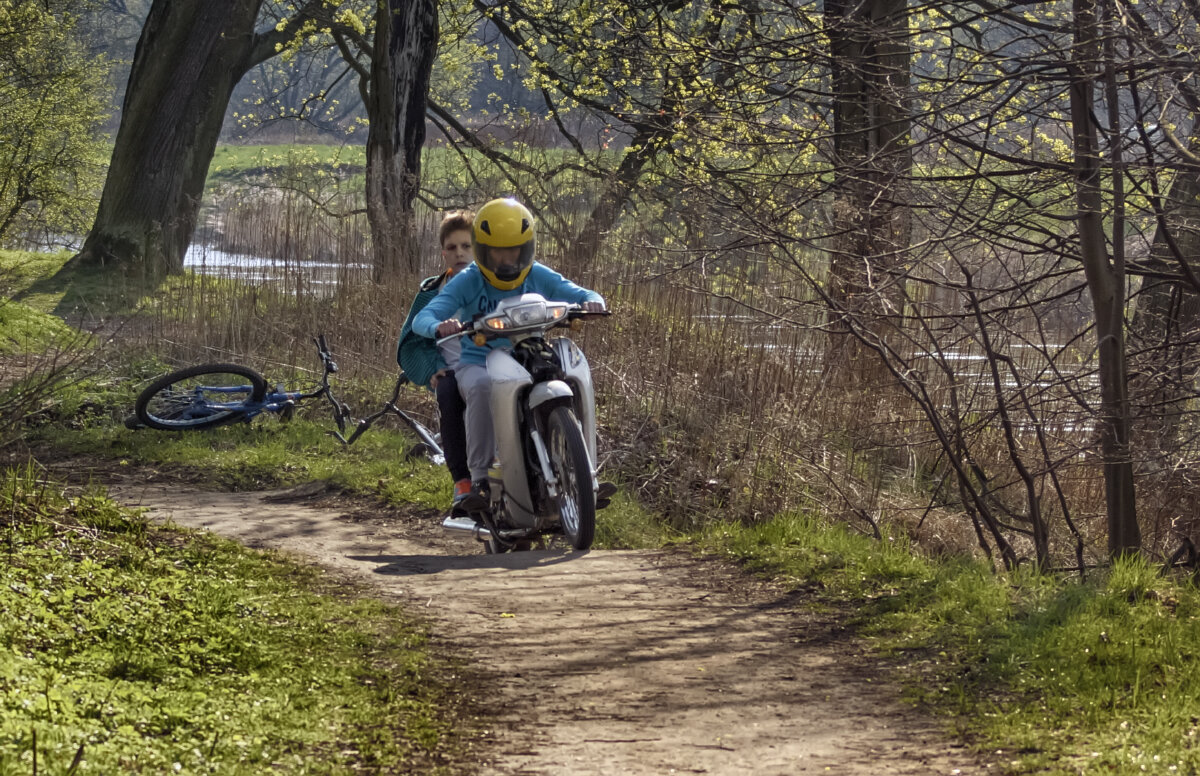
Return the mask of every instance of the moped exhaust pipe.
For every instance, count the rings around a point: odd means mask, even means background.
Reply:
[[[447,517],[442,524],[443,528],[450,531],[471,533],[478,541],[488,541],[492,539],[491,532],[487,527],[477,523],[474,519],[467,517]]]
[[[488,541],[493,539],[493,533],[485,526],[477,523],[470,517],[447,517],[442,524],[442,528],[453,531],[471,533],[478,541]],[[495,537],[504,543],[534,537],[537,533],[536,529],[522,528],[502,529],[496,532]]]

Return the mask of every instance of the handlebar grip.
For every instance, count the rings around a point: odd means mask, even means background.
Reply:
[[[327,373],[336,373],[338,370],[337,366],[330,353],[325,335],[322,333],[315,336],[314,341],[318,348],[319,356]]]

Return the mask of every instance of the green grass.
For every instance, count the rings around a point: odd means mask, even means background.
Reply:
[[[55,348],[66,348],[78,343],[81,335],[56,316],[43,312],[25,304],[0,299],[0,354],[23,354],[33,352],[42,353]]]
[[[206,184],[210,194],[220,187],[231,187],[284,184],[285,188],[304,191],[318,199],[337,191],[354,196],[361,196],[365,183],[365,146],[358,144],[341,146],[316,144],[270,145],[223,145],[218,147],[210,166]],[[470,171],[463,163],[463,156],[457,151],[440,145],[426,148],[422,160],[422,179],[435,196],[461,202],[463,193],[480,189],[505,191],[520,190],[521,176],[530,176],[531,189],[545,186],[543,169],[559,169],[554,182],[554,190],[563,196],[591,191],[594,181],[567,162],[574,158],[574,151],[566,149],[545,149],[516,144],[506,147],[505,152],[530,164],[535,172],[518,172],[516,181],[501,173],[485,154],[471,149],[463,151],[470,163]],[[616,151],[605,151],[596,154],[615,170],[622,156]]]
[[[361,145],[349,145],[345,146],[289,144],[285,145],[223,145],[218,147],[209,168],[208,184],[241,180],[251,177],[294,177],[299,174],[320,171],[331,174],[361,176],[365,166],[365,147]]]
[[[851,624],[897,664],[897,675],[910,684],[913,698],[946,717],[945,723],[1016,773],[1188,773],[1200,770],[1192,720],[1200,715],[1200,595],[1188,581],[1163,579],[1149,566],[1130,562],[1082,582],[1023,572],[1006,576],[970,559],[925,557],[900,535],[881,542],[800,514],[782,515],[755,527],[719,523],[691,536],[672,533],[622,492],[610,509],[600,513],[597,547],[653,547],[677,541],[735,561],[756,572],[811,593],[817,603],[849,613]],[[228,488],[270,487],[324,478],[349,491],[377,496],[391,503],[443,509],[449,505],[449,479],[442,468],[403,459],[412,439],[393,430],[372,430],[348,450],[326,435],[330,423],[321,417],[283,425],[268,419],[196,434],[129,431],[99,416],[73,430],[53,424],[42,431],[42,440],[59,449],[156,466],[173,465],[203,472]]]
[[[669,526],[639,504],[626,488],[622,488],[613,498],[609,506],[598,513],[594,546],[598,549],[656,548],[686,540],[685,536]]]
[[[764,575],[811,590],[827,605],[852,611],[851,622],[884,654],[893,657],[914,698],[948,718],[947,722],[1010,773],[1078,774],[1199,773],[1200,763],[1200,592],[1190,578],[1165,577],[1143,560],[1126,560],[1082,582],[1024,571],[1011,575],[997,574],[978,560],[924,557],[899,536],[882,542],[799,515],[782,515],[757,527],[715,526],[693,539],[700,550],[729,557]]]
[[[320,480],[351,494],[373,497],[393,506],[411,505],[424,509],[449,510],[453,486],[444,466],[434,466],[423,458],[409,458],[409,451],[418,439],[407,429],[389,419],[376,425],[347,448],[330,435],[335,427],[322,404],[301,409],[296,419],[284,424],[268,413],[251,421],[198,432],[168,432],[125,428],[121,422],[132,410],[140,381],[154,376],[156,363],[140,361],[123,365],[124,374],[95,375],[64,391],[46,411],[41,425],[30,432],[31,441],[41,447],[68,454],[116,460],[130,466],[171,466],[190,478],[200,478],[217,487],[242,490],[282,487]],[[680,540],[683,536],[657,520],[626,492],[620,492],[598,518],[596,547],[656,547]],[[365,392],[377,396],[383,393],[383,385]]]
[[[5,472],[0,490],[0,547],[5,555],[0,571],[0,729],[0,774],[65,773],[78,756],[93,773],[376,773],[402,769],[436,773],[453,743],[444,686],[428,653],[425,632],[402,613],[380,602],[350,597],[315,571],[213,537],[158,529],[96,492],[70,499],[31,468]]]
[[[780,515],[753,528],[725,522],[688,535],[672,532],[623,492],[599,518],[597,547],[655,547],[674,542],[736,561],[754,571],[808,592],[808,601],[837,610],[889,660],[915,700],[936,712],[1005,772],[1065,774],[1200,773],[1200,645],[1200,594],[1190,580],[1160,577],[1145,563],[1123,562],[1110,571],[1092,573],[1086,581],[1029,573],[1001,574],[972,559],[924,556],[901,535],[880,542],[799,514]],[[321,479],[354,493],[375,496],[393,504],[445,510],[450,500],[450,481],[443,468],[405,459],[411,436],[376,428],[347,450],[327,435],[331,423],[323,413],[285,426],[270,419],[195,434],[124,430],[119,421],[131,408],[138,381],[158,367],[140,361],[63,389],[36,420],[35,440],[57,451],[184,471],[230,488],[273,487]],[[44,286],[55,265],[48,259],[20,272],[45,295],[31,310],[61,309],[70,285]],[[86,666],[64,663],[52,650],[46,663],[35,662],[31,688],[50,678],[66,686],[86,674]],[[72,558],[81,533],[49,524],[50,537],[21,538],[20,542]],[[54,749],[58,769],[64,769],[79,745],[67,734],[54,744],[55,727],[47,722],[38,734]],[[151,590],[169,569],[140,561],[136,568],[151,571],[142,582],[122,582],[134,591]],[[42,703],[53,715],[63,714],[49,689],[23,709],[32,715]],[[168,671],[148,658],[138,658],[129,671]],[[297,737],[296,751],[321,744]],[[220,745],[229,731],[213,723]],[[164,708],[183,707],[183,701],[166,698]],[[3,731],[17,742],[26,733]],[[12,263],[11,254],[0,254],[0,263]],[[107,532],[99,539],[118,544]]]
[[[44,283],[58,271],[69,257],[67,253],[51,254],[11,251],[0,251],[0,354],[42,353],[55,347],[76,340],[79,335],[58,317],[51,314],[61,299],[61,293],[31,293],[30,289],[40,283]],[[19,294],[19,300],[10,298]]]
[[[35,282],[49,277],[60,270],[71,254],[69,252],[45,253],[5,250],[0,250],[0,293],[6,296],[14,292],[26,289]]]
[[[107,418],[97,417],[72,429],[53,423],[38,430],[34,440],[59,452],[114,458],[132,465],[171,465],[220,487],[238,490],[273,488],[322,479],[350,493],[378,496],[388,503],[449,508],[452,487],[445,470],[419,458],[409,459],[407,453],[417,439],[404,432],[378,424],[347,449],[328,433],[336,428],[331,419],[318,416],[309,419],[299,418],[286,424],[269,415],[252,421],[198,432],[164,432],[147,429],[129,430]],[[127,410],[132,412],[132,400],[128,401]]]
[[[91,270],[66,265],[72,254],[64,252],[54,254],[14,251],[0,251],[0,305],[17,304],[73,322],[83,319],[94,321],[116,315],[127,315],[134,311],[146,295],[155,292],[137,280],[116,273]]]

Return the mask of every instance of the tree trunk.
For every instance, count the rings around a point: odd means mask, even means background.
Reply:
[[[378,0],[368,103],[369,130],[367,142],[366,194],[368,218],[372,233],[375,278],[378,283],[404,271],[414,273],[418,270],[421,246],[416,245],[413,203],[420,186],[421,154],[425,136],[425,117],[431,70],[436,56],[438,31],[438,10],[435,0]]]
[[[1110,262],[1106,247],[1101,179],[1101,160],[1097,129],[1093,119],[1094,87],[1099,79],[1098,64],[1101,60],[1096,0],[1073,0],[1075,38],[1071,61],[1070,106],[1075,157],[1074,174],[1077,191],[1079,245],[1087,283],[1093,303],[1097,337],[1101,396],[1099,430],[1105,482],[1109,553],[1113,557],[1140,550],[1141,539],[1135,506],[1133,472],[1130,450],[1130,413],[1124,333],[1124,268],[1121,262]]]
[[[843,369],[858,360],[856,339],[848,335],[852,321],[870,334],[883,334],[884,317],[898,311],[901,295],[890,270],[903,264],[912,224],[898,187],[911,172],[910,129],[906,95],[909,84],[908,13],[907,0],[825,0],[825,28],[829,37],[833,103],[835,172],[830,275],[830,296],[839,309],[830,311],[831,340],[826,369],[851,376],[855,368]]]
[[[255,41],[254,26],[262,0],[155,0],[138,42],[112,159],[95,222],[77,259],[80,263],[103,266],[111,265],[152,278],[181,270],[185,253],[195,229],[203,187],[232,90],[249,65]]]
[[[580,274],[584,268],[590,266],[605,236],[613,227],[630,198],[647,165],[653,160],[656,154],[657,138],[664,129],[648,124],[640,124],[628,144],[633,150],[625,153],[618,167],[601,185],[601,192],[590,214],[570,246],[566,248],[560,270],[573,277]]]
[[[1130,326],[1130,399],[1134,412],[1131,450],[1140,487],[1139,522],[1156,541],[1168,532],[1196,539],[1200,537],[1200,517],[1190,496],[1193,467],[1180,463],[1191,459],[1197,378],[1200,373],[1200,297],[1195,282],[1200,269],[1200,172],[1190,166],[1178,171],[1166,195],[1156,207],[1158,222]],[[1200,147],[1200,136],[1193,132],[1190,147]]]
[[[1131,336],[1136,354],[1136,391],[1140,405],[1151,409],[1139,428],[1147,454],[1168,455],[1177,448],[1187,400],[1195,396],[1195,384],[1200,363],[1195,343],[1200,332],[1200,295],[1188,275],[1195,278],[1200,271],[1200,171],[1190,167],[1179,171],[1163,203],[1146,267],[1151,274],[1143,280],[1131,326]],[[1192,138],[1191,148],[1198,148],[1197,137]]]

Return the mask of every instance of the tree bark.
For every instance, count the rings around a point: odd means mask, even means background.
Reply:
[[[1185,403],[1196,394],[1195,387],[1200,361],[1195,343],[1200,335],[1200,295],[1192,280],[1200,274],[1200,171],[1190,166],[1178,172],[1159,213],[1159,220],[1145,267],[1149,274],[1143,280],[1131,326],[1131,337],[1136,355],[1136,391],[1142,405],[1152,409],[1139,428],[1147,454],[1155,456],[1167,455],[1176,448],[1186,410]],[[1193,136],[1191,147],[1198,148],[1200,137]]]
[[[126,272],[140,272],[150,277],[181,271],[185,252],[195,229],[203,187],[232,90],[248,66],[254,43],[254,26],[262,0],[155,0],[139,38],[112,158],[95,223],[78,257],[80,263],[104,266],[116,263]]]
[[[1141,538],[1136,512],[1132,461],[1130,454],[1130,412],[1124,331],[1124,296],[1125,270],[1121,262],[1109,262],[1104,231],[1104,204],[1101,186],[1101,159],[1097,128],[1093,120],[1094,88],[1099,79],[1100,41],[1096,0],[1073,0],[1074,42],[1070,66],[1070,105],[1075,156],[1074,171],[1077,194],[1079,245],[1087,283],[1093,304],[1097,340],[1101,396],[1099,430],[1105,482],[1109,554],[1113,557],[1140,550]]]
[[[413,203],[420,186],[421,154],[425,136],[425,118],[431,71],[436,55],[439,26],[437,3],[433,0],[378,0],[370,82],[367,105],[369,122],[366,181],[367,211],[372,233],[375,280],[381,282],[403,271],[414,273],[419,269],[420,247],[416,245]]]
[[[138,42],[126,90],[113,155],[94,225],[75,261],[84,265],[109,266],[151,279],[182,270],[183,259],[196,226],[204,185],[233,88],[250,68],[276,55],[297,26],[323,12],[323,0],[307,0],[285,27],[272,27],[256,34],[255,25],[263,0],[154,0]]]
[[[646,124],[637,126],[629,145],[635,149],[625,154],[614,172],[600,183],[600,194],[590,214],[570,245],[566,247],[561,270],[573,276],[591,264],[605,236],[618,220],[623,209],[630,200],[646,166],[656,157],[657,139],[665,131],[662,127]]]
[[[830,44],[834,130],[833,160],[835,171],[833,211],[834,233],[831,245],[830,296],[841,309],[830,311],[831,340],[826,369],[850,375],[856,370],[842,368],[858,360],[856,339],[848,335],[851,317],[867,330],[882,333],[884,316],[896,311],[902,295],[890,270],[903,264],[910,238],[911,220],[898,187],[911,172],[910,127],[906,94],[910,79],[907,0],[825,0],[824,21]]]

